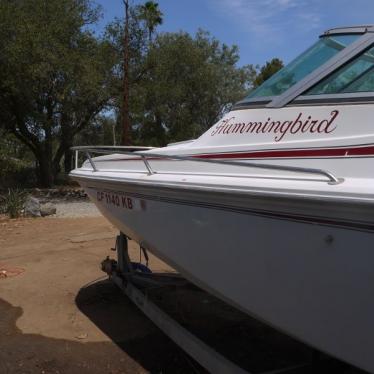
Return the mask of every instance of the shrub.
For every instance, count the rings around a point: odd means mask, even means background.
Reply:
[[[22,186],[24,188],[30,187],[34,187],[37,182],[36,178],[35,167],[29,163],[14,159],[2,159],[0,155],[0,189],[14,188],[18,186]]]
[[[1,196],[0,200],[1,208],[2,212],[7,214],[11,218],[18,218],[22,213],[27,196],[26,191],[19,189],[9,189],[7,194]]]

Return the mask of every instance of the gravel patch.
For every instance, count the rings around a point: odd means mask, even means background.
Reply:
[[[62,202],[53,202],[57,210],[55,215],[49,216],[51,218],[68,218],[89,217],[96,217],[102,215],[93,203],[88,201],[81,202],[77,201],[66,201]]]

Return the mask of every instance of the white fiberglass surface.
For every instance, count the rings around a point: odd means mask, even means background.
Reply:
[[[145,201],[146,210],[124,210],[114,205],[107,205],[104,200],[97,203],[104,215],[123,232],[148,248],[196,284],[288,333],[336,356],[342,357],[369,369],[373,368],[371,354],[373,335],[373,304],[371,283],[373,271],[371,266],[373,257],[371,234],[321,226],[266,218],[216,210],[149,200]],[[365,351],[356,343],[364,340],[369,343],[364,345]],[[88,189],[94,201],[97,191]],[[333,243],[325,239],[333,236]],[[338,338],[343,344],[336,344]],[[356,323],[346,323],[352,320]]]
[[[303,197],[312,196],[341,199],[340,198],[364,201],[374,201],[374,180],[357,178],[345,179],[342,183],[333,185],[329,184],[322,178],[294,179],[274,178],[270,179],[253,176],[254,177],[234,177],[195,175],[159,174],[149,175],[142,173],[120,173],[112,171],[102,172],[94,172],[87,170],[72,171],[72,176],[83,177],[91,179],[107,181],[113,181],[125,183],[132,183],[143,185],[161,186],[176,188],[185,188],[202,190],[242,192],[257,192],[261,194],[270,194],[290,196],[299,196]]]
[[[257,108],[233,111],[227,114],[210,129],[194,142],[189,144],[185,149],[208,152],[223,151],[239,151],[267,149],[298,148],[343,146],[351,146],[357,144],[372,144],[374,140],[374,127],[372,122],[373,104],[355,105],[330,105],[287,107],[278,109]]]

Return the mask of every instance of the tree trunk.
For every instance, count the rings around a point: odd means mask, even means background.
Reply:
[[[46,105],[47,113],[47,120],[44,127],[45,135],[45,139],[42,145],[43,152],[42,153],[38,160],[39,161],[40,179],[41,185],[44,187],[52,187],[55,179],[56,173],[54,169],[53,156],[53,147],[52,143],[53,139],[52,135],[53,119],[53,108],[50,97],[47,101],[47,107]]]
[[[66,174],[70,172],[72,168],[72,153],[70,149],[73,143],[73,139],[67,131],[63,134],[65,135],[61,141],[61,143],[55,153],[53,160],[53,168],[55,175],[55,179],[61,170],[61,166],[60,165],[62,157],[64,157],[63,167],[64,171]]]
[[[54,178],[52,160],[45,157],[38,157],[38,177],[40,186],[44,188],[49,188],[53,186]]]
[[[122,119],[123,124],[122,141],[122,145],[131,145],[130,125],[129,104],[129,16],[128,12],[129,8],[129,0],[124,0],[125,10],[125,19],[124,42],[124,54],[123,75],[124,73],[123,82],[123,96]]]
[[[71,147],[68,147],[68,149],[65,150],[64,157],[64,171],[67,175],[72,169],[72,151],[69,149]]]

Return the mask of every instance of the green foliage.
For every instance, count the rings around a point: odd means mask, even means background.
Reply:
[[[258,65],[255,69],[255,73],[252,79],[252,82],[253,88],[257,88],[259,86],[273,75],[283,67],[283,62],[279,59],[274,57],[271,61],[267,61],[262,67],[258,67]]]
[[[233,104],[244,96],[248,82],[246,67],[240,69],[236,65],[239,59],[238,48],[234,46],[230,47],[221,43],[206,32],[200,30],[194,38],[185,32],[161,34],[156,40],[147,57],[147,63],[151,68],[147,75],[147,80],[144,84],[143,105],[145,110],[143,116],[139,118],[138,135],[143,143],[151,140],[157,144],[162,145],[168,142],[183,140],[199,136],[217,121]]]
[[[108,116],[98,116],[95,121],[82,131],[76,138],[76,143],[82,145],[117,145],[121,137],[120,129],[116,122],[115,118]]]
[[[132,138],[134,143],[143,145],[162,146],[168,143],[197,137],[213,125],[236,102],[244,97],[247,91],[269,77],[282,63],[279,59],[274,59],[262,68],[249,65],[239,68],[237,64],[239,59],[239,52],[237,46],[228,46],[221,43],[207,32],[200,30],[194,37],[184,32],[159,34],[147,43],[146,38],[150,14],[157,19],[157,11],[148,3],[131,9],[130,14],[130,70],[129,74],[130,88],[130,116],[132,127]],[[123,23],[118,19],[107,27],[106,34],[117,52],[117,73],[115,87],[117,93],[112,102],[115,113],[121,114],[123,82]],[[117,129],[121,128],[122,121],[119,114]],[[156,32],[152,27],[152,33]]]
[[[111,71],[115,56],[110,43],[96,37],[88,31],[87,26],[97,21],[100,11],[87,0],[36,0],[10,1],[0,0],[0,106],[2,110],[0,114],[0,126],[11,132],[33,152],[38,163],[42,184],[50,185],[59,169],[60,160],[72,143],[74,136],[87,126],[107,104],[111,96],[110,91]]]
[[[0,159],[0,190],[17,185],[25,187],[32,187],[36,185],[36,179],[35,168],[32,163],[30,163],[22,159],[18,159],[13,157],[10,157],[6,159]]]
[[[140,18],[139,7],[130,7],[129,14],[129,60],[130,69],[129,82],[131,89],[131,96],[136,96],[136,87],[143,78],[148,68],[145,63],[145,60],[150,46],[147,40],[147,30],[143,22]],[[123,83],[124,73],[123,69],[124,45],[124,23],[122,19],[116,19],[108,24],[105,30],[104,39],[109,42],[115,54],[115,62],[112,71],[113,79],[111,83],[113,88],[111,100],[111,107],[115,109],[118,117],[119,109],[122,105],[123,93]],[[131,108],[133,108],[136,101],[131,103]]]
[[[26,191],[19,189],[9,189],[7,194],[0,196],[0,204],[1,210],[5,213],[11,218],[19,218],[22,213],[26,199],[27,195]]]
[[[33,156],[27,147],[18,141],[12,134],[8,134],[0,129],[0,190],[16,185],[31,186],[35,184],[35,169],[33,161]]]
[[[147,1],[142,5],[138,7],[138,18],[144,21],[148,30],[148,35],[150,44],[152,41],[152,37],[156,27],[163,23],[162,13],[159,8],[157,3],[153,1]]]
[[[65,171],[69,171],[72,162],[69,147],[76,144],[113,144],[121,138],[121,110],[123,101],[124,63],[124,27],[123,20],[118,19],[108,25],[103,36],[98,37],[90,31],[89,26],[96,22],[100,16],[101,9],[90,0],[0,0],[0,181],[31,182],[30,172],[37,167],[40,184],[47,187],[55,182],[63,164]],[[255,87],[267,79],[282,66],[282,62],[275,58],[262,67],[250,65],[238,68],[239,52],[237,47],[223,44],[206,32],[200,30],[194,37],[185,32],[157,34],[157,26],[163,22],[163,15],[156,1],[147,1],[143,4],[130,7],[129,32],[129,55],[130,119],[132,127],[132,138],[135,144],[161,146],[171,142],[197,137],[209,128],[237,101],[244,97],[247,90]],[[10,135],[3,136],[5,130]]]

